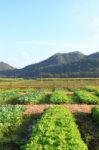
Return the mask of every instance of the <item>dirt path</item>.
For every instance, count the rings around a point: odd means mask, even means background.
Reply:
[[[60,106],[58,107],[62,106],[69,109],[72,113],[82,112],[87,113],[91,113],[91,109],[95,106],[98,106],[96,105],[79,104],[67,104],[61,105],[47,104],[42,104],[38,105],[24,105],[26,108],[26,112],[25,110],[24,114],[33,114],[42,113],[44,110],[45,109],[51,106]]]

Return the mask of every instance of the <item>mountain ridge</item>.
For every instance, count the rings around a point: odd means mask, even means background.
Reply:
[[[0,61],[0,71],[7,70],[11,70],[15,69],[15,68],[8,64],[2,61]]]
[[[57,53],[46,59],[38,63],[32,64],[25,67],[21,69],[17,69],[4,71],[0,71],[0,76],[9,77],[17,77],[30,78],[47,77],[99,77],[99,52],[94,53],[89,55],[86,55],[78,51],[73,51],[75,52],[65,53]]]

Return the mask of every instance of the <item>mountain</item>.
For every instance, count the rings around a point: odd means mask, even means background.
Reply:
[[[37,64],[40,66],[46,66],[60,64],[64,64],[74,62],[81,59],[85,57],[86,56],[82,53],[77,51],[73,52],[67,53],[58,53],[41,62]]]
[[[17,69],[4,71],[0,71],[0,76],[9,77],[17,77],[30,78],[47,77],[83,77],[99,77],[99,52],[89,55],[85,55],[82,53],[78,51],[74,51],[76,52],[64,53],[58,53],[52,56],[45,60],[35,64],[32,64],[21,69]]]
[[[15,69],[15,68],[4,62],[0,62],[0,71],[8,70],[12,70]]]
[[[88,56],[88,58],[95,59],[99,59],[99,52],[95,52],[97,53],[94,53]]]
[[[57,53],[54,55],[45,60],[35,64],[29,65],[23,68],[22,70],[31,69],[37,69],[38,66],[40,69],[40,67],[51,66],[56,65],[69,63],[74,62],[78,60],[80,60],[86,56],[82,53],[77,51],[74,52],[66,53]]]

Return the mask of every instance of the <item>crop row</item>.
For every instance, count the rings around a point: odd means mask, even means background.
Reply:
[[[19,89],[13,89],[15,90],[12,89],[10,90],[0,90],[0,104],[4,104],[11,103],[19,97]]]
[[[25,104],[30,103],[34,104],[45,103],[43,102],[50,103],[60,104],[63,103],[71,103],[71,99],[70,96],[67,96],[64,90],[55,89],[52,93],[53,94],[49,97],[46,96],[48,95],[46,95],[44,90],[35,90],[31,93],[26,94],[18,98],[17,101],[18,103]]]
[[[53,90],[52,95],[50,91],[50,95],[47,95],[45,90],[41,89],[38,90],[33,90],[27,91],[27,92],[20,95],[20,92],[18,90],[14,91],[15,90],[9,90],[5,92],[4,90],[2,91],[0,91],[0,104],[13,104],[17,103],[22,104],[26,104],[30,103],[32,104],[49,103],[59,104],[68,103],[78,103],[95,104],[99,104],[99,90],[95,91],[94,93],[86,91],[85,89],[70,89],[75,93],[71,96],[72,95],[67,95],[65,90],[59,89],[57,89]]]
[[[52,94],[50,99],[49,100],[50,103],[60,104],[65,103],[71,103],[71,99],[70,96],[66,95],[65,91],[63,90],[56,89]]]
[[[92,115],[94,120],[99,124],[99,107],[94,107],[92,110]]]
[[[99,97],[99,87],[87,87],[83,88],[83,89],[89,92],[93,92],[95,95]]]
[[[22,106],[8,105],[3,105],[1,106],[0,107],[0,139],[3,138],[3,137],[6,133],[6,137],[7,135],[10,136],[8,135],[12,136],[11,135],[16,129],[17,128],[22,124],[22,112],[26,109]]]
[[[71,113],[66,109],[62,107],[50,107],[50,108],[46,110],[44,114],[43,114],[41,118],[35,126],[34,125],[31,132],[31,136],[30,138],[25,145],[21,147],[21,150],[88,150],[87,146],[86,145],[81,138],[81,136],[74,119]]]
[[[34,104],[43,103],[45,100],[45,94],[44,90],[34,90],[33,92],[25,94],[26,95],[23,95],[17,99],[17,102],[23,104],[31,103]]]
[[[75,102],[78,103],[92,104],[99,104],[99,97],[92,93],[81,89],[72,89],[73,93],[74,91],[75,97]]]
[[[86,91],[82,89],[72,89],[72,90],[74,93],[73,97],[66,95],[65,91],[61,90],[56,90],[53,92],[51,97],[49,101],[52,103],[58,103],[56,104],[65,103],[79,103],[94,104],[99,104],[99,98],[97,94],[97,96],[93,93]]]

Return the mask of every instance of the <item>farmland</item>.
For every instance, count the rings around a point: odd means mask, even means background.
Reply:
[[[50,89],[55,88],[62,88],[77,87],[85,87],[86,85],[89,86],[98,86],[99,84],[99,78],[60,78],[62,79],[58,78],[39,78],[31,80],[31,79],[14,78],[13,78],[0,78],[0,88],[6,89],[11,88],[23,88],[21,89],[28,88],[46,88]]]
[[[1,77],[0,82],[0,149],[3,150],[20,150],[18,149],[25,150],[58,150],[56,149],[63,150],[94,150],[99,150],[99,85],[99,79],[39,79],[34,80],[16,79],[2,79]]]

